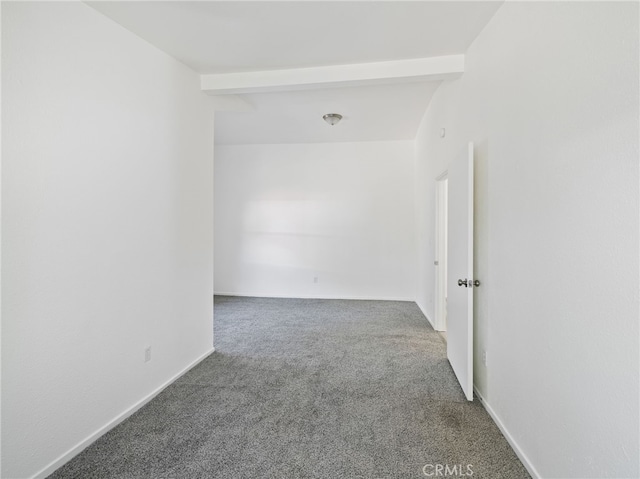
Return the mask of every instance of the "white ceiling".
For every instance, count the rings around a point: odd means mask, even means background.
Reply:
[[[410,140],[415,138],[417,128],[429,102],[439,82],[421,82],[414,83],[323,89],[303,91],[250,94],[241,96],[256,110],[249,112],[220,112],[216,114],[215,142],[220,144],[231,143],[308,143],[349,141]],[[324,114],[334,112],[342,114],[344,119],[336,125],[330,126],[321,118]]]
[[[201,74],[262,71],[364,63],[463,54],[501,5],[503,1],[439,1],[348,2],[336,1],[253,2],[237,1],[127,1],[123,2],[88,2],[89,5]],[[412,139],[438,82],[409,83],[269,93],[253,93],[240,96],[251,106],[242,112],[221,112],[216,115],[216,143],[283,143]],[[322,114],[337,111],[345,116],[343,122],[332,128],[321,121]]]
[[[464,53],[503,2],[411,1],[374,2],[310,1],[285,2],[201,1],[126,1],[122,2],[89,2],[91,6],[189,66],[200,73],[215,73],[309,67],[315,66],[371,62]]]

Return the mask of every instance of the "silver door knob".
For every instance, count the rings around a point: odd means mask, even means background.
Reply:
[[[463,284],[466,288],[467,286],[467,280],[465,279],[466,280],[459,279],[458,282],[458,286],[463,286]]]

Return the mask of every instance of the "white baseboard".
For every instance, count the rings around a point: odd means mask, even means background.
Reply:
[[[483,406],[500,430],[514,451],[533,479],[540,479],[541,477],[529,459],[511,435],[495,412],[491,407],[483,396],[479,392],[474,384],[474,391]]]
[[[223,296],[246,297],[266,298],[289,299],[317,299],[340,300],[351,300],[374,301],[391,301],[414,302],[415,300],[409,296],[405,297],[380,297],[358,296],[325,296],[327,295],[309,296],[282,295],[251,293],[223,292],[214,292],[214,296]]]
[[[167,387],[215,351],[212,347],[211,349],[191,363],[186,367],[149,394],[113,419],[49,464],[33,476],[32,479],[38,479],[43,478],[51,474],[85,449],[102,436],[129,417],[149,402]]]

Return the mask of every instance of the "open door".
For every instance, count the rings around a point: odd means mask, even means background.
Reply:
[[[473,143],[469,143],[467,151],[451,161],[448,170],[448,281],[447,342],[447,357],[468,400],[473,400],[473,287],[480,284],[473,280],[473,182],[474,174]]]

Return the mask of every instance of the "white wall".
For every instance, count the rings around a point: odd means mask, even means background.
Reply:
[[[63,456],[212,349],[212,310],[213,120],[208,100],[200,91],[198,75],[82,3],[15,3],[3,3],[2,28],[2,234],[2,478],[20,478],[34,475]],[[152,361],[144,364],[144,348],[152,346]]]
[[[2,289],[1,282],[2,260],[1,248],[2,240],[2,200],[1,187],[2,183],[1,179],[2,173],[2,153],[0,150],[0,478],[2,473],[2,453],[1,455],[2,446],[1,442],[2,436],[2,396],[1,392],[2,378],[2,332]],[[2,89],[1,87],[2,79],[0,74],[0,105],[2,105]],[[2,2],[0,2],[0,27],[2,20]],[[2,49],[2,36],[0,30],[0,52]],[[2,114],[0,114],[0,132],[2,131]],[[0,134],[0,144],[2,135]],[[1,60],[0,62],[0,69],[1,67]]]
[[[215,288],[217,293],[264,296],[395,299],[414,300],[413,141],[389,142],[216,146],[215,183]]]
[[[638,187],[638,3],[534,3],[506,2],[466,54],[466,72],[460,80],[443,84],[432,100],[416,141],[418,184],[419,304],[433,319],[434,179],[469,140],[476,142],[476,271],[483,285],[476,290],[476,385],[533,470],[545,478],[638,477],[639,334],[638,279],[639,202]],[[486,369],[479,360],[482,348],[489,352]],[[448,130],[445,139],[437,137],[441,126]]]

